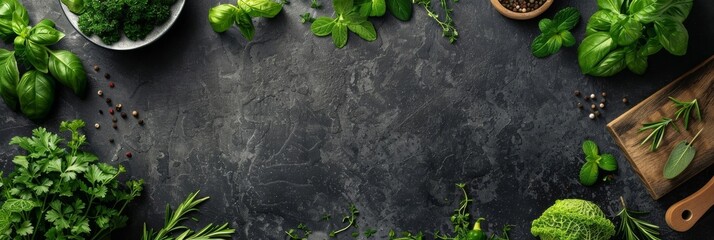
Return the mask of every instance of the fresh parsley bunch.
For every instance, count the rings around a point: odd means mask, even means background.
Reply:
[[[570,31],[579,21],[580,15],[577,9],[570,7],[566,7],[555,14],[554,19],[543,18],[539,23],[539,28],[542,33],[534,39],[531,48],[533,55],[539,58],[543,58],[554,54],[560,50],[561,46],[569,47],[575,44],[576,40]]]
[[[613,155],[609,154],[599,154],[598,146],[594,142],[590,140],[583,141],[582,149],[586,157],[586,163],[582,167],[579,175],[581,184],[586,186],[590,186],[596,183],[598,179],[600,169],[607,171],[616,171],[618,167],[617,162]]]
[[[26,150],[29,154],[15,156],[12,161],[15,165],[14,170],[6,177],[2,177],[0,183],[0,239],[42,238],[49,239],[105,239],[113,230],[124,227],[128,218],[121,213],[129,202],[139,196],[142,190],[143,180],[131,180],[122,185],[116,178],[126,170],[122,166],[116,167],[103,163],[99,163],[96,155],[79,150],[86,142],[86,137],[78,132],[86,124],[80,120],[61,123],[60,130],[71,132],[71,139],[67,141],[41,127],[34,130],[32,137],[13,137],[10,143]]]
[[[65,35],[55,28],[55,23],[45,18],[33,27],[29,25],[29,17],[25,8],[16,0],[0,0],[0,38],[7,42],[13,41],[14,51],[0,49],[0,96],[8,107],[14,111],[21,110],[24,115],[33,120],[43,119],[50,112],[54,99],[54,91],[55,79],[72,90],[76,95],[83,96],[87,83],[86,74],[80,59],[71,52],[63,50],[52,50],[48,48],[62,39]],[[20,75],[20,69],[23,65],[26,70],[24,74]]]
[[[627,68],[637,74],[643,74],[648,67],[647,58],[664,48],[673,55],[681,56],[686,53],[688,44],[688,32],[682,23],[689,15],[694,0],[596,0],[599,10],[590,17],[586,29],[586,36],[578,48],[578,62],[583,73],[594,76],[611,76]]]
[[[218,33],[227,31],[233,24],[237,25],[242,35],[248,40],[252,40],[255,32],[255,28],[251,18],[258,17],[274,18],[282,9],[282,4],[268,0],[238,0],[237,5],[227,4],[222,4],[210,9],[208,15],[209,22],[213,30]]]

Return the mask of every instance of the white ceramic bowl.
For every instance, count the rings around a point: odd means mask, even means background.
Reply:
[[[171,15],[169,19],[161,25],[155,27],[143,40],[133,41],[129,39],[123,34],[118,42],[113,43],[112,45],[108,45],[102,42],[98,36],[94,35],[90,37],[81,32],[78,25],[78,16],[70,11],[65,5],[58,1],[62,8],[65,15],[73,27],[83,36],[91,42],[102,47],[113,50],[129,50],[139,48],[147,45],[158,39],[160,37],[173,25],[184,7],[186,0],[178,0],[170,7]]]

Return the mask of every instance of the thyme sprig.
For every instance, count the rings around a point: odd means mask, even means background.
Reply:
[[[459,35],[454,22],[451,16],[453,9],[448,6],[447,0],[440,0],[440,5],[443,10],[445,19],[441,20],[438,13],[436,13],[431,0],[413,0],[413,3],[420,5],[426,10],[428,16],[435,20],[439,25],[442,29],[442,35],[448,39],[450,43],[454,43],[457,39]],[[458,2],[458,0],[454,0],[453,3]]]

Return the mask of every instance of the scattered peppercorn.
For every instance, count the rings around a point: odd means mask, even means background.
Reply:
[[[583,109],[583,106],[579,101],[576,106],[580,109]]]
[[[132,158],[132,156],[133,156],[131,152],[128,152],[125,154],[127,158]]]
[[[574,93],[575,96],[578,97],[582,94],[581,93],[579,90],[576,90]]]
[[[591,109],[594,109],[592,110],[596,109],[596,105],[595,104],[591,104]]]
[[[111,143],[114,143],[114,139],[109,139],[110,144]]]
[[[591,99],[595,99],[596,97],[596,96],[593,92],[590,96]]]
[[[595,116],[600,116],[600,112],[598,111],[596,111],[594,112]]]
[[[114,109],[110,108],[109,110],[109,114],[114,115]]]
[[[599,102],[604,103],[606,102],[606,99],[602,98],[604,99],[600,99],[602,100]]]
[[[100,128],[100,124],[99,123],[95,123],[94,125],[95,129],[99,129]]]
[[[606,92],[602,92],[601,95],[602,97],[606,97],[607,93],[606,95]]]
[[[117,129],[118,127],[119,126],[115,123],[113,123],[112,128]]]
[[[605,108],[605,104],[604,103],[600,103],[599,106],[601,109]]]
[[[103,115],[103,111],[101,109],[98,111],[100,115]]]
[[[590,97],[589,96],[585,96],[584,99],[585,101],[589,101],[590,99]]]
[[[144,119],[140,120],[139,119],[138,124],[143,126],[144,124],[144,120],[142,120]]]
[[[622,102],[625,104],[629,103],[628,102],[628,100],[626,97],[622,99]]]
[[[109,86],[110,88],[114,88],[115,86],[115,84],[113,82],[109,82]]]
[[[111,98],[106,98],[105,102],[108,104],[111,104],[112,101]]]
[[[594,113],[590,113],[589,116],[590,119],[595,119],[595,114]]]
[[[94,65],[93,68],[95,72],[99,72],[100,71],[100,67],[98,65]]]
[[[121,117],[125,119],[126,117],[127,119],[127,114],[124,112],[122,112],[121,115]]]
[[[115,107],[117,112],[118,110],[120,112],[123,106],[122,104],[117,104]]]
[[[111,74],[107,73],[103,76],[107,79],[110,79],[110,75]]]
[[[97,92],[98,96],[103,96],[103,91],[102,90],[98,90]]]
[[[136,118],[137,116],[138,118],[138,111],[134,110],[133,112],[132,110],[132,116]]]
[[[112,117],[112,122],[116,123],[117,122],[117,118],[116,117]]]

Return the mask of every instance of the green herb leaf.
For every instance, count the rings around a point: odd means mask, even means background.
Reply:
[[[352,10],[353,6],[353,0],[333,0],[333,6],[335,13],[342,15],[344,15],[348,13]]]
[[[276,2],[269,0],[238,0],[237,5],[251,17],[261,17],[272,18],[276,16],[282,9],[282,5]]]
[[[544,18],[539,21],[538,25],[541,32],[545,33],[548,31],[552,31],[556,28],[552,27],[552,20],[551,20],[547,18]]]
[[[13,32],[17,35],[21,35],[26,28],[28,27],[29,23],[29,16],[26,10],[19,2],[15,2],[14,10],[11,17],[12,25]]]
[[[65,36],[63,33],[53,28],[53,26],[43,25],[37,25],[30,30],[29,40],[37,44],[45,46],[55,44]],[[42,21],[50,21],[46,19]],[[50,24],[54,26],[54,23]]]
[[[352,24],[348,25],[349,30],[353,32],[362,38],[367,41],[372,41],[376,40],[377,36],[376,30],[375,29],[372,23],[368,21],[365,21],[359,24]]]
[[[684,119],[684,124],[685,130],[688,130],[690,116],[693,115],[700,121],[702,120],[699,105],[697,99],[694,99],[688,102],[683,102],[671,97],[668,98],[674,103],[677,110],[675,113],[675,120],[677,120],[681,117],[685,118]],[[692,114],[692,110],[695,112]]]
[[[671,4],[664,13],[664,17],[669,18],[681,23],[687,18],[690,12],[693,5],[693,0],[672,0]]]
[[[555,32],[560,32],[569,30],[576,26],[579,21],[580,15],[579,11],[575,8],[571,7],[566,7],[556,13],[552,20],[553,28],[555,28]]]
[[[35,67],[37,71],[44,73],[48,73],[48,63],[49,61],[48,50],[44,45],[37,44],[32,41],[25,41],[25,45],[26,49],[27,57],[26,59]]]
[[[558,35],[561,37],[562,41],[562,45],[566,47],[570,47],[574,45],[576,43],[576,39],[575,38],[570,31],[563,31]]]
[[[335,25],[335,19],[334,19],[327,17],[318,17],[311,25],[311,31],[317,36],[326,36],[331,34]]]
[[[78,96],[82,97],[84,95],[87,83],[86,74],[81,61],[76,55],[71,52],[64,50],[57,50],[53,51],[49,51],[49,71],[55,79],[57,79],[61,84],[70,88]]]
[[[654,22],[654,28],[657,34],[659,41],[663,47],[673,55],[681,56],[685,55],[687,51],[688,43],[689,38],[687,29],[682,25],[682,23],[672,19],[666,18]]]
[[[638,215],[643,215],[645,212],[641,212],[629,210],[625,204],[623,197],[620,197],[622,207],[621,211],[617,215],[620,219],[620,226],[618,230],[620,236],[621,234],[625,240],[660,240],[659,235],[659,228],[658,226],[637,218],[635,217]]]
[[[640,22],[628,17],[616,22],[611,26],[610,31],[610,35],[614,41],[618,44],[622,46],[629,45],[635,42],[642,34],[642,30],[643,26]]]
[[[602,169],[606,171],[613,171],[617,170],[618,166],[617,162],[613,155],[609,154],[603,154],[600,161],[598,162],[598,166]]]
[[[616,13],[620,13],[620,9],[623,3],[623,0],[597,0],[597,4],[600,9],[602,9],[610,11]]]
[[[549,36],[542,34],[535,38],[531,46],[531,50],[534,56],[541,58],[549,56],[555,53],[559,50],[562,45],[562,40],[560,36],[556,35]]]
[[[607,54],[617,46],[612,39],[609,34],[600,32],[591,35],[587,37],[583,40],[578,48],[578,60],[582,73],[589,74]]]
[[[240,9],[236,9],[235,17],[235,21],[241,33],[248,41],[252,40],[255,32],[255,28],[250,16]]]
[[[237,7],[231,4],[222,4],[209,9],[208,15],[208,19],[211,26],[214,31],[219,33],[227,31],[234,23],[236,18],[235,19],[236,12],[238,9]]]
[[[605,32],[609,32],[612,24],[617,18],[615,16],[617,15],[610,11],[604,10],[598,10],[591,16],[586,27],[586,37],[596,32],[600,31]]]
[[[83,13],[84,9],[84,4],[85,6],[84,0],[61,0],[61,1],[70,11],[71,12],[75,14],[80,15]]]
[[[21,199],[8,199],[2,204],[2,209],[12,213],[15,212],[24,212],[29,211],[34,208],[36,207],[36,205],[33,201],[29,200]]]
[[[611,76],[621,71],[626,68],[625,57],[625,50],[621,48],[613,51],[609,53],[603,58],[601,62],[594,66],[587,74],[594,76],[603,77]]]
[[[27,117],[33,120],[38,120],[45,117],[51,109],[54,98],[54,85],[52,79],[47,75],[41,72],[34,70],[30,70],[23,75],[17,87],[17,91],[21,110]]]
[[[587,161],[582,167],[579,175],[580,183],[585,186],[591,186],[598,180],[598,176],[599,172],[597,163],[593,161]]]
[[[703,129],[701,129],[693,138],[689,143],[685,141],[680,142],[673,150],[670,155],[665,165],[664,169],[663,174],[666,179],[672,179],[676,177],[682,173],[690,164],[694,157],[696,153],[695,148],[691,146]]]
[[[412,15],[413,9],[412,1],[408,0],[384,0],[386,1],[387,9],[394,17],[402,21],[406,21],[410,20]]]
[[[8,51],[4,49],[0,49],[0,96],[4,101],[7,106],[12,110],[16,111],[19,107],[19,101],[17,93],[17,85],[19,82],[19,72],[16,60],[13,51]]]
[[[626,53],[625,60],[626,65],[628,69],[634,73],[641,75],[645,72],[648,66],[647,60],[647,56],[641,54],[640,51],[631,50]]]
[[[640,145],[642,145],[648,141],[653,141],[649,150],[654,151],[659,147],[664,136],[666,131],[666,128],[673,120],[669,118],[662,118],[661,120],[654,122],[644,123],[642,127],[638,131],[640,132],[651,129],[651,133],[642,141]],[[672,125],[677,131],[678,131],[677,125]]]
[[[599,156],[598,153],[599,151],[597,146],[595,142],[591,140],[585,140],[582,145],[582,149],[585,155],[588,156]]]
[[[654,54],[658,52],[662,49],[662,45],[656,37],[654,37],[648,39],[644,46],[640,49],[639,53],[644,56],[649,56]]]
[[[341,48],[345,46],[347,42],[348,36],[348,34],[346,25],[338,22],[334,26],[332,30],[332,36],[333,42],[337,48]]]

